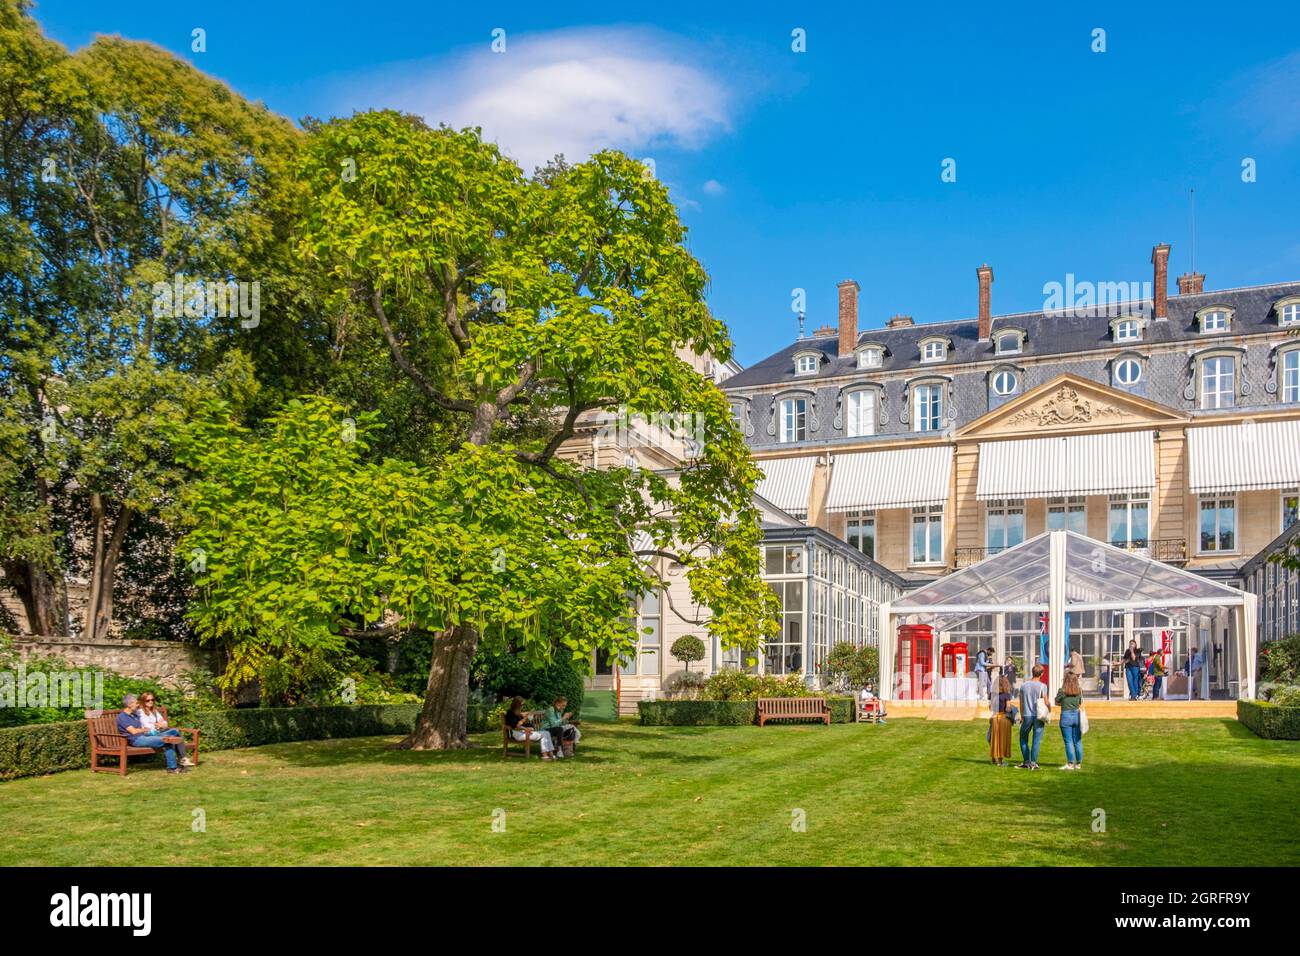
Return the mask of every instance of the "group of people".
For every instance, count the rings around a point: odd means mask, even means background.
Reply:
[[[163,751],[168,773],[186,773],[193,765],[187,753],[186,744],[180,730],[171,727],[163,715],[154,694],[147,692],[140,696],[130,693],[124,696],[116,721],[118,732],[126,736],[131,747],[149,748]]]
[[[565,742],[574,745],[581,738],[580,730],[572,722],[572,713],[565,710],[567,698],[563,696],[556,697],[550,706],[544,710],[536,726],[526,709],[523,697],[515,696],[505,715],[505,722],[513,739],[519,742],[527,740],[540,744],[543,760],[549,761],[563,758],[565,754]]]
[[[1131,640],[1121,660],[1127,687],[1129,700],[1141,700],[1149,693],[1152,700],[1161,699],[1166,674],[1165,655],[1163,651],[1157,650],[1146,651],[1140,650],[1136,641]],[[1195,697],[1205,663],[1205,653],[1193,645],[1190,650],[1185,668],[1181,671],[1188,677],[1188,698]],[[1112,661],[1107,656],[1102,663],[1102,679],[1105,695],[1109,699]]]
[[[1030,679],[1024,681],[1017,692],[1005,672],[998,677],[996,698],[991,701],[993,712],[989,722],[988,739],[991,763],[1002,767],[1011,756],[1011,727],[1019,722],[1019,744],[1022,760],[1017,766],[1021,769],[1040,770],[1038,759],[1044,730],[1051,719],[1053,702],[1048,699],[1049,689],[1044,680],[1045,670],[1043,664],[1034,664]],[[1077,670],[1073,660],[1064,672],[1062,684],[1053,701],[1060,712],[1059,724],[1066,751],[1066,762],[1060,769],[1068,771],[1082,770],[1083,736],[1087,729],[1086,716],[1082,708],[1081,665]]]

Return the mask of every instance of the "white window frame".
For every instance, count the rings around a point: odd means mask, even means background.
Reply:
[[[995,354],[1003,355],[1020,354],[1023,348],[1023,333],[1017,330],[999,331],[995,336]],[[1009,339],[1014,341],[1014,347],[1006,347],[1002,344]]]
[[[617,665],[622,676],[661,676],[664,651],[664,599],[661,589],[654,589],[651,593],[655,595],[657,602],[655,613],[647,614],[644,607],[647,594],[636,599],[636,626],[637,640],[634,660],[625,666],[619,661]],[[657,643],[648,643],[643,628],[647,626],[646,621],[657,622]],[[654,658],[653,669],[647,667],[645,658]]]
[[[1240,530],[1239,511],[1235,494],[1201,495],[1197,500],[1196,525],[1196,545],[1198,554],[1235,554],[1240,552]],[[1202,537],[1202,525],[1201,516],[1206,510],[1206,503],[1212,504],[1215,515],[1215,530],[1212,546],[1206,547]],[[1222,516],[1224,511],[1232,511],[1231,547],[1221,547],[1219,540],[1222,534]]]
[[[1005,397],[1015,393],[1019,385],[1019,377],[1015,372],[1009,369],[1003,369],[995,372],[992,378],[990,387],[994,394],[999,397]],[[1001,379],[1009,379],[1011,385],[1005,390],[999,389],[998,384]]]
[[[911,566],[940,565],[944,563],[944,505],[934,505],[913,507],[911,523],[909,527],[909,539],[908,546]],[[925,553],[918,558],[915,546],[915,527],[919,524],[925,524]],[[935,553],[935,543],[930,532],[936,524],[938,529],[937,553]]]
[[[879,347],[863,347],[857,353],[857,367],[861,369],[870,368],[879,368],[882,364],[883,353]]]
[[[932,338],[920,341],[921,362],[925,363],[935,363],[944,361],[947,357],[948,343],[942,339]]]
[[[876,552],[876,512],[872,510],[849,511],[846,516],[846,530],[845,539],[862,553],[874,559]],[[870,551],[863,547],[862,543],[868,536],[873,544]],[[857,531],[857,542],[854,541],[854,531]]]
[[[1117,319],[1114,324],[1114,342],[1128,342],[1141,341],[1142,331],[1140,321],[1134,318]]]
[[[929,382],[912,386],[912,410],[913,432],[942,431],[944,418],[944,384],[939,382]],[[921,417],[922,396],[927,397],[927,405],[935,413]]]
[[[815,354],[803,353],[795,356],[795,375],[807,375],[816,374],[819,368],[820,364],[819,356]]]
[[[1151,539],[1151,500],[1149,494],[1111,494],[1108,499],[1106,540],[1113,545],[1127,548],[1138,547],[1148,547]],[[1124,512],[1124,540],[1115,537],[1111,532],[1111,519],[1118,509]],[[1145,511],[1146,525],[1146,536],[1134,536],[1134,511]],[[1136,544],[1143,541],[1146,544]]]
[[[875,434],[878,411],[878,399],[877,390],[873,388],[857,388],[845,393],[844,425],[846,437],[868,437]],[[862,405],[864,396],[869,398],[869,413],[864,417]]]
[[[1292,518],[1292,523],[1300,518],[1300,488],[1292,488],[1279,491],[1279,533],[1286,531],[1290,526],[1287,520],[1289,510],[1293,510],[1296,516]],[[1291,509],[1288,509],[1288,498],[1295,502]]]
[[[1283,300],[1279,303],[1277,308],[1278,322],[1279,326],[1288,326],[1300,324],[1300,298]]]
[[[1197,313],[1200,334],[1214,334],[1230,332],[1231,328],[1233,315],[1231,309],[1221,306],[1213,306],[1202,310]],[[1216,323],[1213,327],[1208,322],[1214,316],[1222,316],[1222,324]]]
[[[799,396],[781,399],[779,406],[779,439],[781,443],[793,443],[807,440],[807,410],[808,398]]]
[[[1025,499],[995,499],[986,502],[985,513],[985,547],[988,554],[993,554],[1010,548],[1025,541]],[[1013,529],[1018,525],[1019,539],[1013,542],[1011,540]],[[1000,537],[1002,543],[994,545],[993,540],[996,531]]]
[[[1237,358],[1231,355],[1212,355],[1203,357],[1199,361],[1199,408],[1209,410],[1235,407],[1237,380]],[[1212,362],[1217,366],[1223,362],[1228,363],[1228,375],[1219,370],[1211,377],[1209,367]],[[1229,386],[1225,391],[1222,386],[1226,376]],[[1216,387],[1213,391],[1209,388],[1212,381]]]
[[[1280,400],[1284,403],[1295,403],[1300,402],[1300,347],[1293,347],[1281,352],[1278,358],[1278,389]]]
[[[1122,357],[1115,362],[1114,371],[1114,383],[1122,387],[1133,387],[1141,382],[1143,373],[1142,364],[1138,359],[1131,357]],[[1136,374],[1132,381],[1128,382],[1123,381],[1120,372],[1121,368],[1131,365],[1136,370]]]
[[[1082,534],[1087,534],[1087,501],[1086,496],[1077,495],[1064,497],[1052,497],[1047,499],[1046,516],[1046,530],[1070,530]],[[1056,513],[1062,516],[1059,529],[1054,527],[1053,517]],[[1075,527],[1074,515],[1078,515],[1080,519]]]

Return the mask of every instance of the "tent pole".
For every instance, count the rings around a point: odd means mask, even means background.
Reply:
[[[1066,592],[1065,583],[1067,538],[1065,531],[1051,531],[1049,551],[1049,609],[1048,658],[1049,694],[1052,699],[1061,686],[1063,674],[1063,661],[1065,653],[1065,636]]]

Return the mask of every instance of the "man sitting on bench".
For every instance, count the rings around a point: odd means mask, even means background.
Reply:
[[[144,726],[138,714],[138,697],[134,694],[126,694],[123,700],[122,708],[117,717],[116,724],[119,733],[126,735],[130,746],[163,750],[168,773],[181,773],[188,772],[188,767],[178,766],[177,751],[183,761],[186,757],[186,745],[182,737],[152,733]]]

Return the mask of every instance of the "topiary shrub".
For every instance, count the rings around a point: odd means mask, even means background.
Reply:
[[[539,667],[521,655],[508,653],[479,652],[471,665],[471,683],[488,695],[498,699],[519,696],[544,706],[550,705],[556,697],[562,695],[568,699],[568,709],[576,714],[580,711],[584,690],[583,675],[570,660],[561,658]]]
[[[684,664],[686,672],[689,672],[690,664],[704,659],[706,652],[704,643],[697,637],[693,635],[684,635],[676,640],[671,646],[670,651],[671,656]]]

